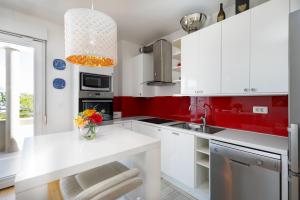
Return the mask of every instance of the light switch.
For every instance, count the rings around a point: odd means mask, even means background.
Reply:
[[[268,114],[268,107],[266,106],[253,106],[253,113],[262,114]]]

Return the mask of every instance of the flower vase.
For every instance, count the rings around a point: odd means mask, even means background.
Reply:
[[[96,138],[96,136],[98,129],[96,126],[88,126],[84,128],[80,128],[79,131],[80,129],[80,135],[84,138],[88,140],[92,140]]]

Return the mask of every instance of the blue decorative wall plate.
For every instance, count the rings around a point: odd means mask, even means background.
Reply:
[[[66,83],[64,79],[59,78],[55,78],[53,81],[53,87],[57,89],[64,89],[66,85]]]
[[[54,59],[53,62],[53,67],[58,70],[64,70],[66,67],[66,62],[64,60],[60,59]]]

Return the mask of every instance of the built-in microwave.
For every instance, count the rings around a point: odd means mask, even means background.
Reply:
[[[80,74],[80,90],[83,91],[90,91],[107,92],[111,92],[112,90],[112,77],[107,75],[94,74],[82,72]]]

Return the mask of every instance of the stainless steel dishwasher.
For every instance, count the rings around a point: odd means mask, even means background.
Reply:
[[[281,157],[278,155],[230,144],[216,141],[211,141],[210,146],[211,159],[210,168],[210,179],[211,177],[210,186],[211,200],[281,200]]]

